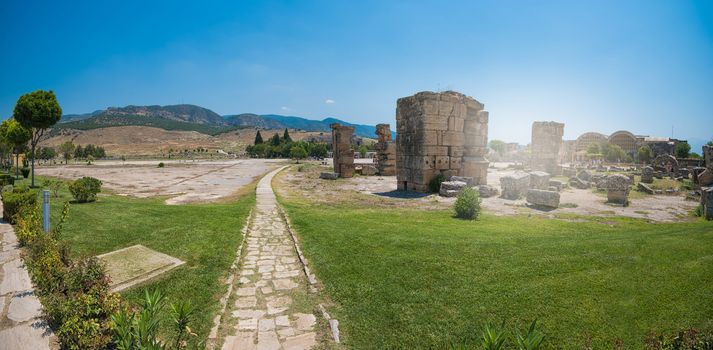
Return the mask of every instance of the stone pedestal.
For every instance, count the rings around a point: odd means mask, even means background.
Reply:
[[[520,198],[526,194],[530,184],[530,175],[523,172],[519,172],[512,175],[505,176],[500,178],[502,194],[502,198],[514,200]]]
[[[654,173],[654,169],[651,167],[647,166],[643,168],[642,169],[641,176],[641,180],[640,181],[644,183],[652,183],[653,181]]]
[[[713,220],[713,187],[703,187],[701,190],[701,203],[703,207],[703,215],[706,220]]]

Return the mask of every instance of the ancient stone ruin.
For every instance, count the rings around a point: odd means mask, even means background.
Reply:
[[[517,172],[513,174],[501,177],[500,179],[502,192],[502,198],[513,200],[519,199],[526,194],[529,188],[530,184],[530,174],[523,172]]]
[[[708,168],[709,169],[713,169],[713,146],[707,146],[707,145],[702,147],[704,162],[704,166]]]
[[[547,172],[551,174],[560,174],[561,172],[558,165],[558,161],[564,128],[564,123],[551,122],[534,122],[532,126],[531,153],[531,168],[534,170],[539,170]]]
[[[536,207],[542,207],[550,209],[554,209],[559,207],[560,201],[560,193],[556,191],[543,190],[537,189],[529,189],[527,192],[526,199],[528,203]]]
[[[706,220],[713,220],[713,187],[705,187],[701,189],[701,204],[703,207],[703,215]]]
[[[376,165],[379,175],[386,176],[391,176],[396,175],[396,145],[392,140],[392,136],[389,124],[378,124],[376,127],[376,133],[378,136],[378,141],[375,145],[375,149],[377,153],[377,163]]]
[[[646,166],[642,168],[641,175],[641,182],[646,183],[653,183],[654,171],[653,167],[648,166]]]
[[[401,98],[397,101],[396,120],[397,124],[396,163],[398,190],[429,191],[429,182],[440,174],[447,179],[454,175],[474,178],[475,185],[486,184],[488,162],[484,157],[487,151],[488,112],[484,110],[484,105],[472,98],[458,92],[448,91],[443,93],[421,92],[412,96]]]
[[[333,160],[334,172],[343,178],[349,178],[353,177],[355,168],[354,163],[354,153],[351,147],[351,140],[354,128],[350,126],[344,126],[337,123],[330,124],[332,131],[332,140]]]
[[[604,187],[607,191],[607,196],[608,202],[620,204],[624,205],[628,205],[628,197],[630,190],[631,180],[627,176],[620,174],[614,174],[606,177],[604,181]]]
[[[540,171],[534,171],[530,173],[530,188],[534,189],[547,190],[549,187],[550,178],[550,174]]]

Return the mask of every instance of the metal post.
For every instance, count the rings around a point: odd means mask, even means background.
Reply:
[[[48,190],[43,190],[43,227],[45,232],[48,233],[50,229],[50,191]]]

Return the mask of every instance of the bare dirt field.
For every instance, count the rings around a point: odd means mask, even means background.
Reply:
[[[299,196],[318,203],[340,202],[345,203],[363,202],[378,207],[406,207],[426,209],[446,209],[451,207],[456,198],[446,198],[433,194],[425,194],[397,191],[396,176],[356,176],[350,179],[341,179],[334,181],[319,179],[319,171],[331,171],[329,166],[315,165],[303,166],[301,172],[293,168],[281,174],[278,178],[278,193],[285,196]],[[698,205],[695,201],[686,200],[684,195],[643,195],[630,196],[630,206],[608,205],[604,194],[589,190],[566,188],[561,193],[560,208],[548,212],[528,207],[525,200],[509,200],[498,197],[483,198],[482,205],[485,212],[497,215],[542,215],[566,219],[570,216],[582,215],[605,216],[620,216],[646,219],[650,221],[663,222],[689,220],[691,211]],[[488,171],[488,183],[499,188],[499,178],[515,172],[504,164],[495,164]]]
[[[71,141],[75,144],[85,146],[89,144],[102,146],[109,156],[118,158],[122,156],[134,157],[166,155],[170,149],[176,152],[201,148],[215,151],[220,149],[226,152],[241,153],[247,145],[253,144],[257,130],[253,129],[241,129],[212,136],[194,131],[171,131],[153,127],[139,126],[122,126],[88,130],[63,130],[60,134],[43,141],[40,146],[57,147],[67,141]],[[325,133],[290,130],[290,135],[293,140],[301,140],[309,138],[323,138]],[[261,130],[261,134],[265,140],[277,133],[281,136],[284,130]]]
[[[105,186],[118,194],[138,197],[169,196],[166,204],[179,204],[214,201],[231,195],[264,174],[278,167],[284,161],[276,160],[241,159],[237,160],[207,161],[164,161],[165,167],[161,168],[157,166],[160,161],[109,161],[97,162],[92,165],[69,165],[41,166],[36,169],[36,174],[69,179],[74,179],[89,175],[102,180]]]

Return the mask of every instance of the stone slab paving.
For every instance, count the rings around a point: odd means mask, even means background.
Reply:
[[[9,224],[3,221],[0,225],[0,266],[0,350],[31,350],[39,350],[56,348],[56,338],[40,318],[42,307],[39,300],[33,293],[33,289],[29,275],[20,256],[20,248],[13,227]],[[2,206],[0,202],[0,212],[2,212]]]
[[[308,290],[308,283],[299,260],[285,222],[278,210],[276,198],[271,186],[272,179],[282,168],[270,173],[261,179],[257,187],[257,206],[248,228],[244,248],[245,254],[235,277],[239,283],[235,291],[235,301],[229,305],[226,317],[231,317],[238,322],[228,322],[236,325],[228,331],[221,348],[225,350],[252,349],[268,350],[289,349],[311,349],[317,345],[316,320],[315,314],[292,311],[295,292]]]

